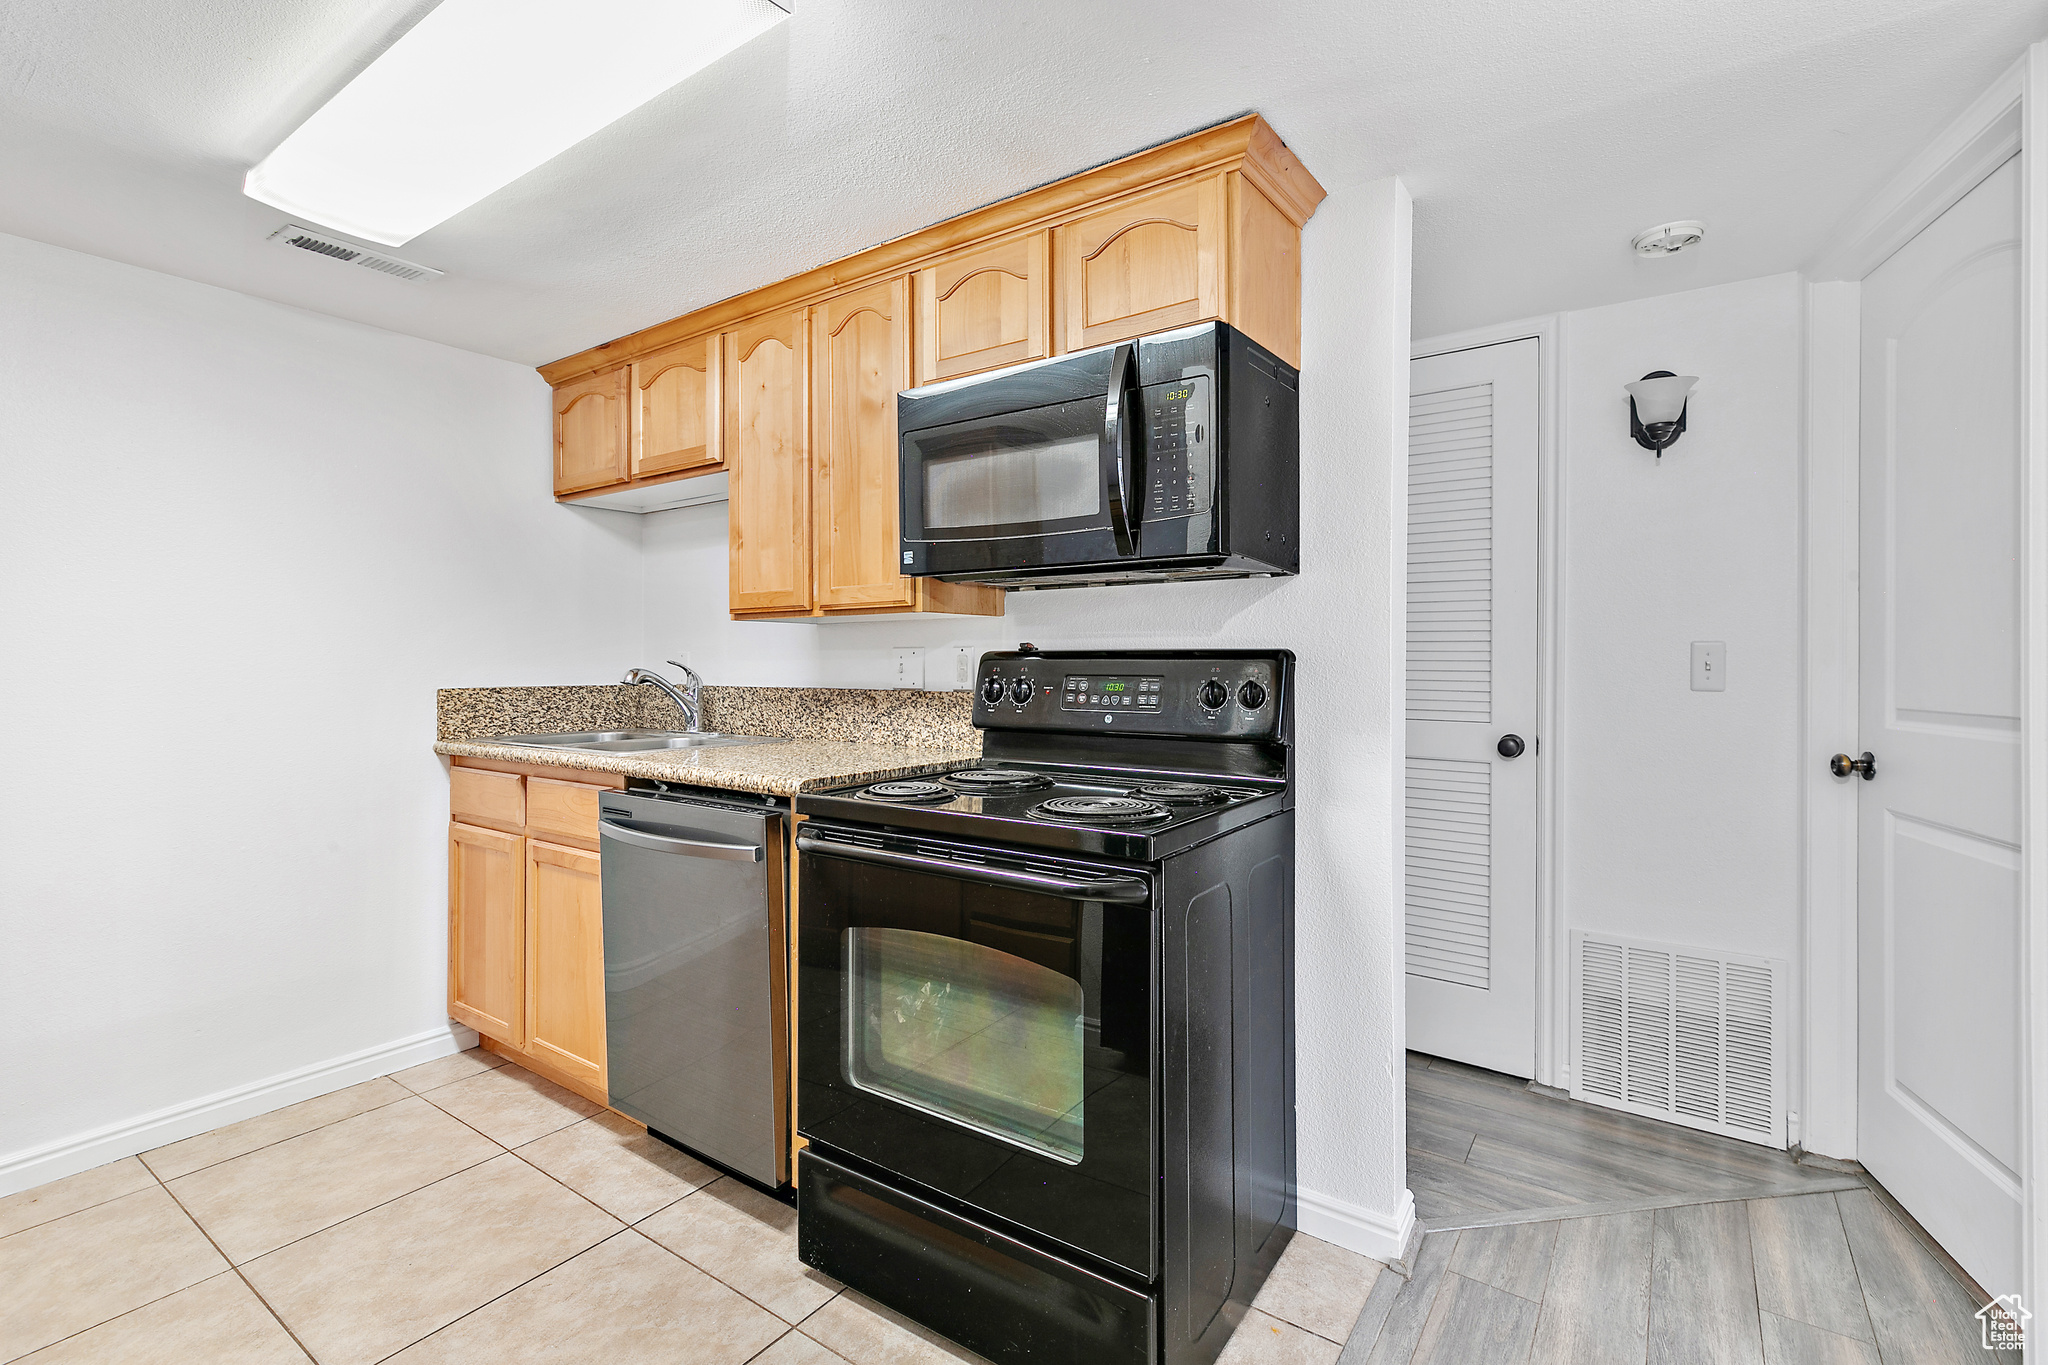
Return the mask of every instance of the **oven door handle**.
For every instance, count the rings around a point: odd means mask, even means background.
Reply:
[[[1141,904],[1150,900],[1150,887],[1145,881],[1130,877],[1070,878],[977,864],[840,842],[803,832],[795,839],[799,851],[937,874],[1001,887],[1028,890],[1065,899]]]
[[[1142,492],[1134,498],[1134,437],[1138,416],[1137,354],[1135,344],[1122,344],[1114,352],[1107,391],[1102,444],[1110,465],[1109,511],[1117,552],[1123,558],[1136,556],[1138,513]]]

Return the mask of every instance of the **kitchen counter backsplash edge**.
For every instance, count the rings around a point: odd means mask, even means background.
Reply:
[[[703,729],[736,734],[768,735],[791,739],[942,748],[979,753],[982,736],[971,724],[972,693],[900,689],[705,686]],[[462,744],[497,735],[582,732],[612,729],[683,729],[681,711],[653,686],[601,685],[442,689],[437,692],[437,741]]]

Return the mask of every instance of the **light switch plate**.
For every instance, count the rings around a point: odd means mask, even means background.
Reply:
[[[934,691],[959,691],[970,690],[974,687],[979,659],[979,653],[968,646],[948,646],[936,650],[926,666],[927,689]]]
[[[1703,641],[1692,643],[1691,689],[1700,692],[1718,692],[1726,690],[1726,642]]]
[[[925,652],[922,648],[906,647],[897,647],[892,650],[894,661],[893,681],[890,686],[905,689],[923,689],[925,685]]]

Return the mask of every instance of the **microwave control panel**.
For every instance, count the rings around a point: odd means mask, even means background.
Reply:
[[[1140,453],[1144,501],[1144,519],[1154,520],[1207,513],[1210,509],[1214,484],[1213,451],[1213,414],[1211,380],[1207,375],[1195,375],[1167,384],[1145,386],[1139,391],[1144,423],[1144,450]]]

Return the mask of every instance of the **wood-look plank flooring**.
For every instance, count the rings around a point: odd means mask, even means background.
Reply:
[[[1380,1276],[1339,1359],[1339,1365],[1977,1365],[2018,1365],[2017,1353],[1995,1357],[1981,1348],[1977,1293],[1867,1179],[1799,1164],[1788,1154],[1540,1093],[1513,1078],[1411,1053],[1408,1072],[1409,1178],[1421,1224],[1406,1278]]]

